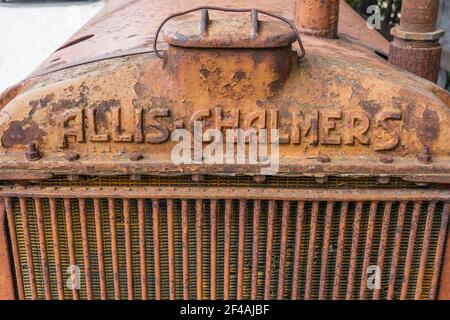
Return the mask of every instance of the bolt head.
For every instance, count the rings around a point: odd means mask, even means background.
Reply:
[[[65,159],[66,160],[70,162],[76,161],[80,159],[80,155],[78,153],[74,153],[70,152],[71,153],[66,153],[64,157]]]
[[[385,155],[381,156],[379,160],[380,160],[381,163],[388,164],[392,164],[394,161],[393,157]]]
[[[29,143],[27,146],[26,159],[29,161],[36,161],[40,159],[41,157],[41,155],[38,149],[37,148],[35,143]]]
[[[430,147],[427,145],[425,145],[421,154],[419,154],[417,158],[419,162],[423,163],[424,164],[430,164],[432,161],[432,156]]]
[[[141,154],[136,152],[130,154],[129,159],[132,161],[139,161],[143,159],[145,157]]]
[[[431,155],[426,153],[421,153],[423,154],[419,154],[417,158],[419,162],[423,163],[424,164],[430,164],[432,161],[432,157]]]
[[[330,157],[329,157],[325,155],[318,155],[317,160],[320,163],[329,163],[331,161]]]

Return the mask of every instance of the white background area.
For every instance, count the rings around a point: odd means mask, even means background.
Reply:
[[[51,1],[25,2],[27,1],[4,3],[0,1],[0,93],[10,86],[24,79],[30,74],[59,47],[63,44],[79,29],[101,9],[104,5],[102,1],[73,1],[69,2]]]

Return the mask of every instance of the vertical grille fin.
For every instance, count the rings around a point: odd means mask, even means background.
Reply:
[[[8,197],[4,198],[15,270],[18,297],[22,299],[190,299],[414,299],[435,299],[438,290],[443,257],[448,233],[450,204],[444,201],[394,201],[330,201],[317,199],[313,201],[260,199],[154,199],[70,198]],[[374,266],[378,273],[374,279]],[[368,284],[382,285],[373,287]]]

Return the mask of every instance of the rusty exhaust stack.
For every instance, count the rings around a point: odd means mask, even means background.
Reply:
[[[315,0],[297,0],[295,10],[295,22],[300,32],[317,37],[324,38],[333,39],[337,38],[338,23],[339,17],[339,0],[323,0],[319,1]]]
[[[436,83],[438,79],[442,49],[439,40],[444,34],[444,30],[436,30],[436,25],[439,7],[439,0],[403,0],[401,12],[401,20],[400,25],[392,29],[391,34],[395,37],[390,46],[389,59],[390,62],[408,71]]]

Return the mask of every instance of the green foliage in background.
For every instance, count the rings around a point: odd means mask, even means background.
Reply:
[[[359,0],[347,0],[348,3],[355,9],[357,9],[359,4]]]

